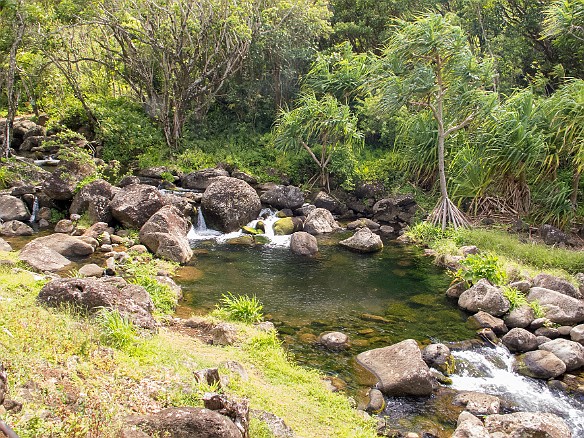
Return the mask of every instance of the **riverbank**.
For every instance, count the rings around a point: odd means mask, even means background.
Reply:
[[[346,396],[332,393],[325,387],[320,374],[295,365],[289,361],[274,332],[264,332],[254,326],[237,323],[238,341],[230,346],[209,345],[196,335],[197,330],[178,329],[185,325],[165,323],[156,334],[143,334],[117,346],[108,335],[108,325],[83,315],[71,308],[49,309],[39,305],[36,298],[47,279],[24,269],[23,265],[6,262],[0,265],[0,337],[1,357],[8,376],[7,400],[13,400],[2,409],[1,417],[22,437],[43,436],[117,436],[128,415],[148,413],[169,407],[188,406],[203,406],[203,393],[218,389],[195,381],[193,373],[202,369],[218,367],[221,375],[229,378],[229,384],[222,383],[224,393],[235,398],[247,397],[252,411],[266,411],[281,418],[298,436],[311,437],[347,436],[364,437],[375,436],[373,421],[366,420],[354,410]],[[253,413],[249,436],[258,437],[274,437],[265,421],[259,419],[260,413]],[[245,372],[243,376],[228,369],[225,364],[229,361],[239,363]],[[15,253],[2,252],[0,258],[16,263]],[[207,319],[210,324],[216,324],[217,320]]]

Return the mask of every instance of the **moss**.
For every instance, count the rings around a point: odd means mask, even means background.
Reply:
[[[278,220],[273,224],[274,235],[291,235],[294,231],[294,225],[292,217],[286,217]]]

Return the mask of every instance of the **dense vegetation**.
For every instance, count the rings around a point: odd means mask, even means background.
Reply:
[[[389,191],[420,189],[441,200],[434,214],[435,222],[458,222],[458,208],[473,214],[500,214],[568,227],[578,225],[583,216],[579,195],[584,158],[584,6],[583,0],[542,1],[512,0],[452,0],[309,1],[305,0],[206,0],[194,3],[186,0],[0,0],[0,111],[8,117],[0,152],[7,157],[12,118],[20,114],[49,115],[50,132],[79,131],[105,160],[118,159],[125,168],[168,165],[187,171],[223,163],[255,174],[263,180],[289,178],[293,183],[350,189],[362,182],[381,181]]]

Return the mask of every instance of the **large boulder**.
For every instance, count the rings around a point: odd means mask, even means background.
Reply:
[[[48,306],[57,307],[64,304],[71,304],[91,313],[95,312],[103,308],[117,310],[122,315],[130,319],[136,326],[147,329],[156,329],[156,322],[147,308],[148,306],[134,299],[135,290],[134,285],[125,286],[121,288],[117,287],[114,283],[94,278],[70,278],[53,280],[45,285],[39,293],[38,300]],[[125,289],[130,286],[129,290]]]
[[[298,255],[307,256],[312,256],[318,253],[318,244],[316,238],[310,234],[302,231],[292,233],[290,244],[290,248],[292,252]]]
[[[570,325],[579,323],[584,321],[584,300],[580,300],[566,295],[560,292],[555,291],[539,287],[532,287],[527,296],[528,301],[532,301],[537,300],[544,309],[546,317],[553,322],[565,325]]]
[[[504,345],[508,348],[510,352],[524,352],[536,350],[538,347],[538,343],[535,335],[532,333],[522,328],[513,328],[501,339]]]
[[[98,179],[84,186],[75,196],[69,210],[70,214],[82,214],[87,212],[91,223],[102,222],[110,223],[113,218],[110,203],[114,196],[123,189],[113,186],[103,179]]]
[[[289,209],[293,210],[301,207],[304,202],[304,196],[302,192],[298,187],[292,186],[275,185],[271,188],[262,194],[260,198],[262,203],[266,204],[278,209]]]
[[[526,304],[515,308],[510,311],[509,314],[504,317],[504,322],[508,328],[525,328],[529,326],[535,319],[535,313],[532,307]]]
[[[540,273],[533,280],[533,287],[539,287],[544,288],[556,291],[577,299],[582,299],[583,297],[579,290],[576,287],[566,280],[553,276],[548,274]]]
[[[478,418],[469,412],[463,411],[459,416],[457,422],[457,427],[453,434],[451,438],[490,438],[490,434],[484,426],[483,422]]]
[[[378,388],[385,394],[391,396],[430,396],[433,391],[435,380],[427,364],[422,360],[422,356],[416,341],[409,339],[390,346],[371,350],[359,354],[356,359],[359,364],[375,375],[378,380]]]
[[[231,232],[239,230],[241,226],[245,225],[252,220],[257,218],[261,209],[261,204],[260,199],[256,192],[250,185],[243,181],[235,178],[227,177],[222,177],[215,180],[208,186],[203,195],[201,206],[207,225],[211,228],[226,232]]]
[[[42,183],[42,190],[48,197],[54,200],[65,201],[73,199],[76,187],[82,180],[95,174],[96,168],[94,162],[78,161],[62,161],[54,172],[49,175]]]
[[[184,218],[179,210],[175,206],[169,205],[163,207],[151,217],[140,230],[140,241],[154,253],[160,257],[168,260],[181,263],[185,263],[189,261],[193,254],[188,241],[187,236],[190,226],[189,222]]]
[[[304,223],[304,231],[305,231],[313,235],[328,233],[338,230],[340,228],[334,219],[330,211],[321,208],[317,208],[310,212]]]
[[[566,364],[566,371],[573,371],[584,366],[584,347],[579,343],[564,339],[554,339],[539,346],[539,350],[544,350],[552,353],[556,356],[563,362]]]
[[[47,236],[38,238],[28,244],[35,242],[49,248],[66,257],[84,257],[93,254],[94,250],[94,247],[88,243],[77,237],[63,234],[54,234]]]
[[[531,377],[542,379],[548,379],[557,377],[565,373],[566,370],[566,366],[564,362],[552,353],[544,350],[538,350],[534,351],[530,351],[521,355],[516,358],[515,368],[518,373]]]
[[[220,177],[229,177],[229,174],[226,170],[217,168],[209,168],[189,173],[190,174],[182,175],[181,180],[181,186],[184,188],[194,190],[204,190],[215,180]]]
[[[380,237],[372,232],[369,228],[365,227],[366,228],[360,228],[354,235],[347,239],[340,241],[339,244],[354,251],[364,253],[369,253],[381,251],[383,248],[383,243]]]
[[[11,237],[20,236],[29,236],[33,235],[34,231],[30,226],[20,221],[12,220],[13,221],[8,221],[0,225],[0,235]]]
[[[55,272],[60,270],[71,264],[71,261],[56,251],[44,245],[36,240],[33,240],[22,248],[19,254],[19,259],[29,265],[34,269],[41,272],[49,271],[50,272]]]
[[[545,224],[540,227],[539,231],[542,238],[545,244],[549,245],[566,244],[570,238],[565,233],[558,229],[548,224]]]
[[[492,434],[500,434],[497,436],[512,437],[520,437],[563,438],[570,438],[572,435],[570,429],[563,419],[554,414],[538,412],[518,412],[504,415],[490,415],[485,418],[485,428]]]
[[[151,216],[164,206],[164,202],[161,192],[154,187],[142,184],[133,184],[123,188],[123,189],[116,193],[110,203],[113,217],[123,224],[127,228],[140,229],[148,220]]]
[[[134,416],[126,419],[127,426],[122,433],[127,433],[126,429],[133,430],[137,429],[146,435],[135,435],[133,436],[159,437],[167,436],[175,438],[242,438],[242,433],[230,418],[210,409],[191,407],[175,407],[164,409],[157,413],[144,416]]]
[[[321,190],[317,195],[314,200],[314,205],[318,208],[322,208],[326,209],[330,211],[334,214],[342,214],[348,209],[345,205],[331,195]]]
[[[500,289],[491,285],[486,279],[482,279],[469,289],[462,293],[458,300],[458,305],[467,311],[475,313],[479,311],[483,311],[495,316],[502,316],[509,310],[510,306],[509,300],[505,297]]]
[[[389,223],[395,227],[402,228],[406,224],[410,224],[417,209],[417,204],[412,195],[400,195],[395,197],[382,199],[373,205],[373,221]]]
[[[20,199],[16,197],[8,195],[0,195],[0,221],[9,221],[13,220],[22,221],[28,220],[30,218],[30,214],[24,202]]]

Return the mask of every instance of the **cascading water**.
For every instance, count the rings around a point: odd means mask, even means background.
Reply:
[[[38,197],[35,196],[33,203],[31,217],[30,215],[29,222],[31,223],[35,222],[38,214],[39,208],[39,202]]]
[[[584,402],[575,398],[570,397],[561,392],[550,389],[545,381],[525,377],[513,372],[514,357],[508,350],[502,347],[495,348],[483,348],[466,351],[456,351],[452,353],[456,360],[456,371],[451,377],[453,382],[451,388],[463,391],[473,391],[486,393],[497,396],[511,405],[514,410],[529,412],[548,412],[556,414],[564,418],[571,428],[575,437],[584,437]]]

